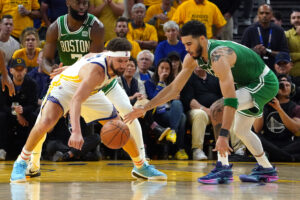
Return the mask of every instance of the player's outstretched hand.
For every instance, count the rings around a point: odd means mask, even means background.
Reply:
[[[227,137],[219,136],[216,143],[215,149],[212,150],[214,151],[218,151],[220,153],[221,157],[226,157],[226,152],[229,156],[230,155],[232,151],[233,152],[232,148],[229,146],[228,139]]]
[[[141,117],[143,117],[146,111],[143,106],[139,106],[141,107],[133,107],[133,111],[129,113],[126,115],[125,116],[123,121],[126,123],[129,122],[131,124],[134,119]]]
[[[5,91],[5,86],[7,86],[9,91],[9,94],[11,97],[15,95],[15,88],[13,83],[10,77],[8,76],[10,75],[2,75],[1,81],[2,85],[2,91]]]
[[[82,147],[84,142],[83,138],[81,133],[76,133],[72,132],[68,142],[68,146],[71,147],[75,148],[76,149],[81,150]]]

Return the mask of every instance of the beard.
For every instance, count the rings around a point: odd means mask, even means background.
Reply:
[[[115,75],[120,76],[122,76],[124,72],[125,71],[121,72],[115,69],[112,63],[111,62],[110,67]]]
[[[123,32],[119,32],[115,34],[118,36],[116,37],[125,38],[127,33]]]
[[[76,20],[80,21],[84,21],[87,17],[87,11],[85,11],[84,15],[80,15],[78,14],[79,12],[78,11],[74,9],[70,6],[69,8],[70,14],[72,17],[73,18]]]
[[[199,59],[202,55],[202,53],[203,49],[199,43],[198,42],[198,47],[196,51],[197,55],[192,57],[195,59]]]

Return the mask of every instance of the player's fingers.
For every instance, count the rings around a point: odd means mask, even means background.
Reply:
[[[63,67],[63,63],[61,62],[58,67],[59,68]]]

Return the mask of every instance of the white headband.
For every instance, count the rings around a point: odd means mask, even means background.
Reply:
[[[118,51],[112,52],[114,51],[109,51],[105,53],[107,54],[105,55],[112,57],[130,57],[130,51]]]

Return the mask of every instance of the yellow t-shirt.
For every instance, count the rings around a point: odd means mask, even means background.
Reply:
[[[193,1],[195,0],[190,0],[181,4],[177,9],[173,16],[172,20],[176,22],[177,24],[182,25],[187,22],[191,20],[197,20],[205,24],[207,31],[207,38],[212,38],[213,34],[212,29],[213,24],[217,27],[221,27],[225,25],[226,21],[223,16],[221,12],[217,6],[207,0],[204,0],[203,4],[197,4]]]
[[[162,0],[144,0],[144,5],[147,6],[151,6],[157,4],[161,4],[162,2]]]
[[[28,27],[33,27],[33,21],[30,17],[26,16],[25,17],[21,16],[18,10],[18,5],[23,5],[26,9],[30,11],[34,10],[38,10],[40,9],[40,5],[37,0],[0,0],[0,18],[5,15],[10,15],[13,17],[14,27],[12,34],[15,37],[19,38],[19,37],[24,29]]]
[[[171,7],[170,11],[168,12],[167,13],[168,20],[164,21],[157,19],[156,22],[155,27],[157,31],[159,41],[165,40],[166,39],[165,34],[163,30],[163,24],[168,21],[172,19],[172,17],[176,10],[174,7]],[[161,7],[161,4],[157,4],[149,7],[146,12],[146,17],[145,15],[144,21],[145,23],[149,21],[154,15],[159,15],[157,14],[163,13],[163,11]]]
[[[132,47],[131,54],[131,56],[136,59],[138,54],[141,50],[141,49],[139,45],[136,41],[126,39],[131,43]],[[105,44],[105,47],[108,45],[109,41],[108,40]]]
[[[33,68],[38,66],[37,60],[38,56],[38,55],[41,50],[40,48],[36,48],[35,55],[33,59],[29,59],[26,54],[26,50],[25,48],[21,48],[23,49],[16,50],[13,55],[12,58],[14,59],[18,58],[22,58],[24,60],[27,67],[31,67]]]
[[[101,12],[99,16],[95,16],[103,23],[105,30],[104,41],[107,41],[112,39],[116,37],[116,35],[114,31],[116,22],[119,16],[114,15],[114,14],[111,9],[108,5],[106,5]],[[96,7],[102,4],[103,4],[104,1],[102,0],[90,0],[90,5]],[[111,0],[115,3],[123,3],[123,0]]]
[[[153,41],[158,41],[157,32],[154,26],[150,25],[151,24],[144,23],[144,27],[137,28],[133,28],[131,21],[130,23],[129,21],[128,26],[129,30],[126,37],[127,37],[128,40],[135,40],[148,41],[152,40]]]

